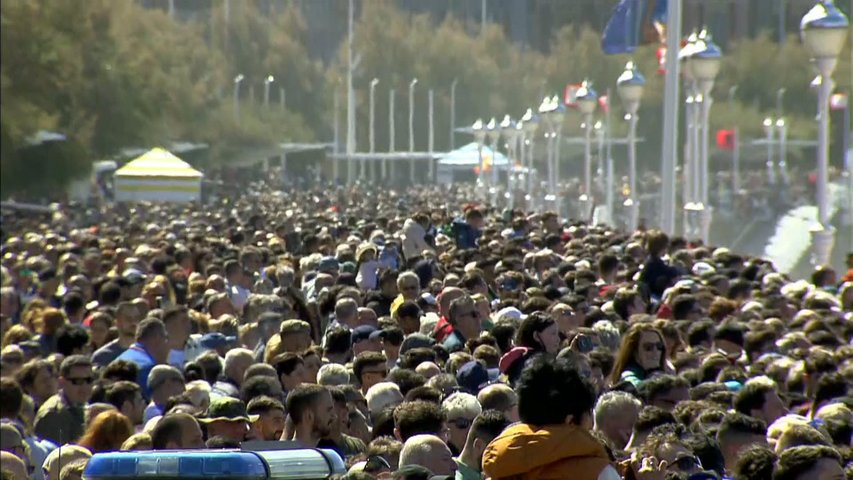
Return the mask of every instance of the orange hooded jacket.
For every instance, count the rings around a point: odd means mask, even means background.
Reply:
[[[486,447],[483,457],[483,472],[485,477],[494,480],[597,480],[602,471],[611,463],[605,450],[599,441],[583,428],[575,425],[553,425],[540,428],[525,424],[518,424],[508,428]]]

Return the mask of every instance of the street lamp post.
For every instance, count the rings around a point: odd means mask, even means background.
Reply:
[[[775,163],[773,158],[774,148],[774,131],[775,127],[773,119],[769,117],[764,119],[763,124],[766,136],[766,152],[767,156],[766,163],[766,169],[768,185],[769,188],[774,188],[776,183],[775,168]]]
[[[486,132],[488,137],[491,142],[491,151],[492,149],[490,169],[491,168],[489,192],[490,192],[492,204],[496,204],[498,185],[497,159],[498,151],[498,144],[501,134],[500,128],[495,118],[493,116],[486,126]]]
[[[375,89],[379,81],[376,77],[370,81],[369,98],[369,152],[374,155],[375,152]],[[371,159],[371,165],[374,165],[371,169],[374,175],[372,175],[374,181],[376,172],[375,165],[372,158]],[[360,176],[364,177],[364,171],[362,171]]]
[[[458,83],[458,79],[454,79],[451,84],[450,95],[450,133],[449,137],[450,147],[450,151],[455,150],[455,136],[456,114],[456,88]]]
[[[554,159],[554,170],[555,184],[554,199],[558,216],[562,216],[562,212],[563,202],[560,185],[561,169],[561,140],[562,128],[565,118],[566,108],[559,96],[555,95],[551,98],[551,104],[553,108],[551,113],[553,130],[552,136],[555,144]]]
[[[484,165],[483,148],[486,136],[484,123],[483,123],[482,119],[477,119],[472,126],[473,133],[478,149],[478,163],[477,182],[477,186],[480,190],[482,195],[482,190],[485,186]]]
[[[789,180],[787,169],[786,157],[787,153],[787,124],[783,117],[776,120],[776,126],[778,130],[779,140],[779,158],[778,165],[780,180],[783,186],[787,187]],[[781,190],[785,192],[787,188]]]
[[[817,187],[818,223],[811,229],[813,253],[812,261],[816,265],[824,265],[829,263],[834,241],[834,229],[830,222],[828,185],[829,137],[829,99],[833,84],[831,77],[848,33],[849,25],[847,17],[836,8],[832,0],[822,0],[817,4],[802,18],[800,28],[803,41],[810,53],[821,80],[818,95],[819,102],[817,165]]]
[[[514,151],[514,142],[515,123],[507,113],[499,124],[499,130],[500,136],[502,136],[506,143],[507,160],[508,160],[506,172],[506,190],[503,197],[507,200],[507,207],[511,208],[512,204],[512,174]]]
[[[514,152],[515,158],[522,167],[522,169],[518,174],[513,177],[512,188],[511,207],[515,209],[516,203],[516,194],[519,189],[520,185],[519,179],[521,174],[524,170],[526,160],[525,129],[524,121],[520,120],[514,124],[515,126],[512,135],[514,147]],[[529,167],[524,175],[529,174]]]
[[[236,123],[239,124],[240,122],[240,117],[239,94],[240,86],[245,77],[243,74],[238,74],[234,79],[234,95],[233,93],[234,101],[234,114]]]
[[[395,152],[395,137],[396,133],[395,126],[395,89],[389,89],[389,148],[388,152],[391,153]],[[387,158],[383,158],[381,165],[381,175],[383,182],[386,182],[388,177],[388,162]]]
[[[715,79],[720,69],[722,58],[722,51],[713,41],[711,35],[704,29],[700,34],[696,52],[692,56],[690,61],[692,73],[697,82],[702,98],[702,129],[700,173],[701,171],[700,198],[704,209],[701,219],[701,233],[703,242],[708,244],[713,209],[709,201],[710,166],[709,153],[710,124],[709,120],[712,101],[711,93]]]
[[[592,88],[591,84],[588,80],[584,80],[576,93],[576,102],[584,120],[583,124],[585,132],[584,153],[584,190],[580,197],[581,219],[588,219],[592,208],[591,183],[591,146],[592,120],[597,102],[597,94]]]
[[[629,231],[635,231],[638,225],[639,201],[637,194],[636,145],[636,130],[638,118],[637,113],[645,85],[645,77],[636,69],[635,62],[631,61],[626,64],[625,69],[617,80],[617,88],[626,112],[626,119],[629,123],[628,144],[629,172],[629,195],[625,202],[628,214],[628,227]]]
[[[264,107],[267,108],[269,107],[270,89],[270,84],[274,82],[274,75],[268,75],[264,80]]]
[[[552,139],[553,135],[553,130],[552,119],[550,114],[552,110],[551,98],[546,96],[541,102],[538,110],[543,122],[545,129],[544,136],[546,140],[546,159],[547,181],[546,193],[544,199],[545,205],[554,200],[556,187],[554,161],[553,163],[554,151],[554,147]]]
[[[532,109],[528,108],[522,118],[526,147],[527,160],[526,184],[525,188],[526,194],[525,198],[527,202],[527,209],[534,210],[534,186],[533,182],[534,160],[534,152],[535,136],[538,129],[539,121],[539,117],[534,113]]]
[[[417,77],[409,83],[409,133],[409,153],[410,181],[413,185],[415,182],[415,171],[414,148],[414,90],[415,86],[418,82]]]
[[[704,209],[699,200],[701,187],[699,180],[699,126],[698,109],[701,99],[692,70],[692,56],[697,52],[698,33],[694,31],[688,36],[686,45],[679,51],[678,58],[684,63],[682,72],[685,84],[685,115],[687,132],[685,143],[685,156],[682,173],[683,177],[684,215],[684,233],[686,237],[698,237],[700,218]]]

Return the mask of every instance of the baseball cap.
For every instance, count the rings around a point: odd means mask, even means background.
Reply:
[[[468,393],[475,395],[484,387],[496,381],[499,373],[496,368],[491,372],[487,369],[478,361],[473,360],[466,363],[458,370],[456,375],[457,383]]]
[[[226,336],[219,332],[213,332],[203,335],[200,341],[201,346],[206,349],[215,349],[227,346],[235,343],[237,339],[235,336]]]
[[[515,347],[502,356],[499,362],[499,371],[505,374],[511,368],[514,363],[526,355],[530,349],[526,347]]]
[[[404,354],[407,351],[414,348],[431,348],[435,343],[433,339],[426,335],[419,333],[412,333],[405,338],[402,343],[400,349],[400,355]]]
[[[352,330],[351,337],[351,343],[354,345],[359,342],[371,339],[378,339],[378,334],[381,334],[381,331],[374,327],[369,325],[362,325]]]
[[[258,420],[259,415],[247,415],[246,404],[242,401],[232,397],[220,397],[212,400],[209,406],[206,418],[199,419],[204,423],[210,423],[216,421],[239,421],[254,422]]]

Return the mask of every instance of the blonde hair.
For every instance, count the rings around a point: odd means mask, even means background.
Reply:
[[[122,443],[120,450],[124,451],[137,451],[152,450],[153,446],[152,439],[149,433],[141,432],[132,435]]]

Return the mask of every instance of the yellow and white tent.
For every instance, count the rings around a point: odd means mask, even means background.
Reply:
[[[115,201],[191,202],[199,200],[201,193],[201,182],[203,174],[184,161],[162,148],[155,148],[131,161],[115,172]]]

